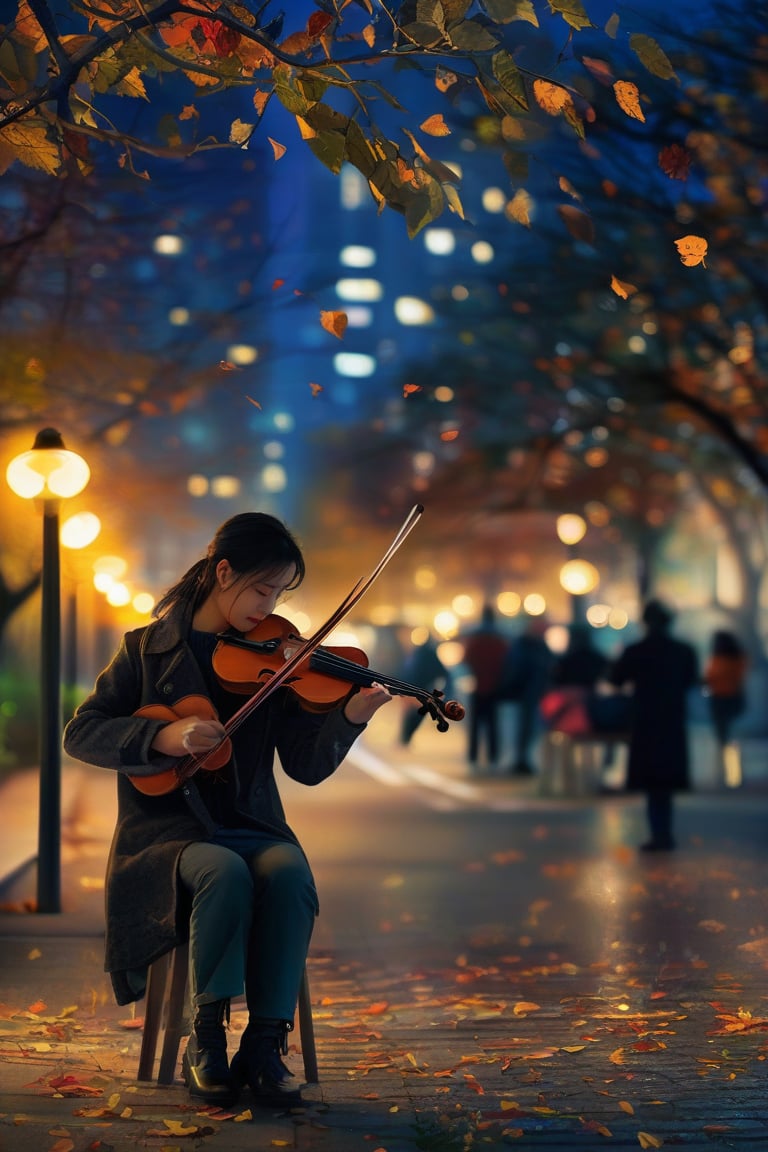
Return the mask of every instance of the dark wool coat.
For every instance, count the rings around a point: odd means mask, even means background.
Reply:
[[[178,878],[178,862],[185,845],[208,838],[217,826],[201,796],[217,776],[238,792],[237,827],[252,828],[295,843],[299,843],[285,820],[273,770],[276,752],[286,775],[304,784],[315,785],[335,772],[364,726],[348,723],[340,708],[321,714],[306,712],[288,689],[279,689],[255,710],[238,732],[240,746],[247,728],[248,764],[231,762],[220,774],[200,770],[181,787],[160,796],[144,795],[129,779],[172,769],[176,761],[151,750],[152,742],[165,721],[134,716],[141,706],[162,704],[172,708],[187,695],[209,696],[204,677],[184,637],[188,635],[189,619],[179,612],[171,615],[125,635],[119,649],[65,729],[64,746],[70,757],[117,771],[118,816],[107,867],[105,968],[111,975],[117,1002],[123,1004],[139,999],[145,991],[147,965],[185,940],[189,912]]]
[[[687,699],[690,689],[699,683],[698,660],[693,646],[664,634],[651,633],[645,639],[628,646],[612,667],[609,678],[614,685],[634,685],[627,783],[628,790],[641,791],[658,789],[683,790],[689,788],[689,755],[687,735]]]

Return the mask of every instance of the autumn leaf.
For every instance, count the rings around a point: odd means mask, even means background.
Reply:
[[[449,135],[452,132],[445,122],[442,114],[436,114],[431,116],[426,120],[421,123],[420,128],[428,135],[437,137]]]
[[[272,284],[272,291],[276,290],[283,286],[285,282],[284,279],[276,278]]]
[[[659,152],[658,161],[660,169],[672,179],[686,180],[688,178],[692,157],[689,151],[684,147],[678,144],[673,144],[665,147]]]
[[[611,289],[621,298],[626,299],[637,292],[637,287],[630,283],[621,281],[616,277],[612,275],[611,280]]]
[[[610,64],[603,60],[585,56],[580,60],[594,78],[606,86],[612,85],[614,81],[612,70]]]
[[[658,1148],[662,1147],[664,1140],[660,1137],[655,1136],[647,1132],[639,1131],[637,1134],[640,1145],[642,1149],[654,1148]]]
[[[619,1102],[619,1106],[621,1110],[629,1115],[634,1115],[634,1109],[631,1103],[623,1100]]]
[[[631,35],[629,39],[630,48],[638,57],[646,69],[652,74],[664,79],[678,79],[669,59],[656,41],[652,37],[638,33]]]
[[[540,1010],[540,1005],[534,1002],[520,1001],[514,1005],[513,1011],[515,1015],[525,1015],[530,1012]]]
[[[458,437],[459,433],[458,429],[451,429],[440,432],[440,439],[446,442],[453,441]]]
[[[573,102],[569,92],[563,87],[538,78],[533,83],[533,88],[535,99],[544,112],[552,116],[558,115]]]
[[[613,86],[615,97],[619,106],[626,115],[644,122],[645,116],[640,105],[639,89],[632,81],[617,81]]]
[[[255,407],[260,410],[262,410],[261,404],[250,396],[246,395],[246,399]]]
[[[704,238],[693,235],[688,235],[675,241],[682,263],[687,266],[694,266],[700,264],[706,268],[705,259],[708,248],[708,242]]]
[[[261,117],[270,98],[271,93],[258,89],[254,91],[252,99],[254,107],[258,115]]]
[[[230,361],[225,360],[221,360],[218,366],[220,371],[226,372],[230,372],[237,371],[241,370],[239,366],[234,363]]]
[[[341,340],[346,330],[348,322],[348,318],[346,313],[342,311],[321,311],[320,316],[322,327],[327,331]]]
[[[586,213],[571,205],[559,205],[557,211],[573,238],[591,246],[594,242],[594,227],[591,219]]]
[[[446,92],[457,82],[458,78],[456,73],[443,67],[438,66],[435,73],[435,85],[440,92]]]
[[[422,386],[415,384],[410,383],[406,383],[403,387],[403,396],[406,397],[422,390]]]
[[[268,140],[272,147],[274,155],[274,159],[277,161],[286,153],[287,149],[286,147],[268,136]]]
[[[317,396],[321,392],[323,391],[323,386],[314,382],[310,382],[309,385],[313,397]]]
[[[511,200],[506,203],[505,210],[505,216],[526,227],[530,227],[531,219],[531,213],[535,202],[526,190],[521,188],[517,190]]]

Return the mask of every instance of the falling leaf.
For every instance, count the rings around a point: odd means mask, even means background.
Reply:
[[[285,283],[284,279],[276,278],[272,284],[272,291],[276,290],[282,287]]]
[[[252,99],[254,107],[258,115],[262,116],[267,103],[270,97],[270,93],[269,92],[258,89],[254,91]]]
[[[362,33],[364,39],[369,48],[373,48],[375,41],[375,29],[373,24],[368,24],[363,28]]]
[[[619,1105],[620,1109],[629,1115],[634,1115],[634,1110],[632,1104],[627,1101],[621,1100],[623,1101],[619,1101]]]
[[[247,149],[249,143],[255,127],[255,125],[244,122],[239,119],[235,119],[230,126],[229,139],[230,143],[238,145],[243,149]]]
[[[422,390],[422,386],[416,384],[406,383],[403,387],[403,396],[406,397]]]
[[[705,259],[708,248],[708,242],[704,238],[693,235],[688,235],[675,241],[682,263],[687,266],[694,266],[700,264],[706,268]]]
[[[714,934],[720,933],[726,930],[726,925],[719,921],[711,919],[699,921],[698,926],[699,927]]]
[[[274,159],[277,161],[286,153],[287,149],[286,147],[268,136],[268,140],[272,147],[274,155]]]
[[[375,1016],[384,1014],[388,1010],[389,1006],[388,1002],[384,1001],[373,1003],[363,1010],[362,1014],[368,1016]]]
[[[515,193],[512,199],[508,201],[505,207],[505,216],[526,227],[530,227],[531,217],[531,213],[534,205],[534,201],[528,192],[524,189],[520,188]]]
[[[246,395],[246,399],[255,407],[260,410],[262,410],[262,405],[257,401],[250,396]]]
[[[584,56],[581,61],[594,78],[606,85],[610,85],[614,82],[610,64],[606,61]]]
[[[626,115],[644,122],[645,116],[640,105],[639,89],[632,81],[617,81],[613,86],[615,97],[619,106]]]
[[[567,107],[572,106],[572,99],[569,92],[563,87],[542,79],[536,79],[533,83],[534,95],[541,109],[551,116],[557,116]]]
[[[568,230],[575,239],[591,246],[594,242],[594,228],[591,218],[584,212],[572,205],[559,205],[557,210]]]
[[[621,298],[626,299],[637,292],[637,287],[630,283],[621,281],[612,274],[611,281],[611,288]]]
[[[320,316],[321,324],[324,329],[341,340],[345,332],[348,322],[348,318],[346,313],[342,311],[321,311]]]
[[[37,1000],[32,1004],[28,1006],[27,1011],[34,1014],[40,1014],[46,1010],[47,1006],[45,1002],[41,1000]]]
[[[317,396],[321,392],[323,391],[323,386],[314,382],[310,382],[309,387],[312,393],[313,397]]]
[[[690,152],[684,147],[678,144],[674,144],[664,147],[659,153],[658,160],[659,166],[666,175],[674,179],[684,180],[688,178],[692,157]]]
[[[421,123],[420,129],[430,136],[439,137],[448,135],[452,132],[445,122],[442,114],[436,114],[431,116]]]
[[[655,1136],[647,1132],[639,1131],[637,1134],[640,1145],[642,1149],[654,1148],[658,1148],[662,1147],[664,1140],[660,1137]]]
[[[455,440],[458,437],[459,433],[458,429],[451,429],[440,432],[440,439],[446,442]]]
[[[239,366],[234,363],[230,361],[224,360],[220,360],[218,368],[219,367],[220,371],[229,372],[236,371],[240,370]]]
[[[648,35],[637,33],[631,35],[629,39],[630,48],[638,57],[646,69],[652,74],[664,79],[678,79],[669,59],[656,41]]]
[[[457,82],[458,78],[456,73],[448,69],[438,66],[435,75],[435,86],[443,93],[449,90]]]
[[[34,960],[39,958],[42,956],[42,952],[37,948],[33,948],[28,954],[27,958],[30,960]]]

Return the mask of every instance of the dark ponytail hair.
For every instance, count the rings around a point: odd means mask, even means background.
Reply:
[[[220,526],[208,547],[206,556],[195,563],[161,598],[153,609],[153,617],[164,616],[179,603],[188,602],[193,612],[214,589],[216,584],[216,567],[221,560],[227,560],[236,576],[271,575],[290,565],[295,567],[296,573],[289,589],[298,587],[305,575],[305,563],[299,544],[280,520],[266,513],[242,513],[231,518]]]

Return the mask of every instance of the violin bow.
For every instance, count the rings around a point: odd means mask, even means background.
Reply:
[[[385,552],[368,577],[360,579],[325,622],[321,625],[313,635],[301,643],[294,653],[230,718],[224,726],[227,737],[238,728],[257,706],[287,681],[295,669],[317,649],[334,628],[343,620],[371,586],[404,542],[417,523],[424,511],[423,505],[418,504],[413,507]],[[195,759],[195,772],[221,746],[222,740],[201,757]]]

